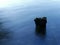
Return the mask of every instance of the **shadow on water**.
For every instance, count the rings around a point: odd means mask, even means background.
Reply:
[[[3,26],[3,22],[0,21],[0,45],[1,45],[5,42],[3,41],[7,42],[6,41],[11,39],[12,33],[9,29],[7,29]]]

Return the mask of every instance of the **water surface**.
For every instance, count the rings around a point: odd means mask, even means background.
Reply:
[[[14,6],[14,3],[11,7],[11,5],[9,5],[6,7],[0,8],[0,16],[2,23],[3,21],[3,26],[6,30],[7,29],[12,32],[10,36],[12,37],[10,38],[1,40],[1,43],[0,44],[3,45],[60,45],[60,34],[59,36],[60,32],[60,20],[59,22],[60,16],[60,5],[59,7],[60,3],[59,4],[60,1],[55,1],[57,0],[53,1],[55,0],[51,1],[52,0],[47,1],[47,0],[46,1],[42,0],[44,1],[39,0],[41,1],[37,0],[25,0],[24,2],[24,0],[20,3],[18,3],[21,1],[16,1],[19,2],[15,4]],[[46,16],[48,20],[47,27],[46,31],[47,31],[45,36],[39,36],[35,34],[35,26],[34,19],[37,17],[44,17],[42,16]]]

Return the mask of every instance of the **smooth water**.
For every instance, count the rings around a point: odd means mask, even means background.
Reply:
[[[60,20],[59,22],[60,18],[60,5],[59,7],[60,3],[59,4],[60,1],[55,1],[57,0],[53,1],[49,1],[45,0],[47,1],[43,1],[39,0],[41,1],[37,0],[38,1],[34,0],[36,1],[33,0],[29,1],[31,0],[26,0],[26,1],[21,3],[20,5],[20,3],[10,7],[0,8],[0,17],[2,24],[5,30],[6,28],[9,32],[10,30],[10,33],[9,38],[5,38],[1,40],[0,41],[0,45],[60,45]],[[35,34],[35,26],[34,19],[37,17],[44,17],[42,16],[46,16],[48,20],[47,25],[47,27],[46,31],[47,31],[45,36],[39,36]]]

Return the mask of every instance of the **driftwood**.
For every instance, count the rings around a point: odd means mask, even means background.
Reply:
[[[44,17],[40,18],[36,18],[34,19],[36,27],[36,32],[38,33],[45,34],[46,33],[46,29],[47,17]]]

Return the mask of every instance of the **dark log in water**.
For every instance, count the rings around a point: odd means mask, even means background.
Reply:
[[[40,18],[36,18],[34,19],[36,26],[36,32],[38,33],[45,34],[46,33],[46,29],[47,17],[44,17]]]

